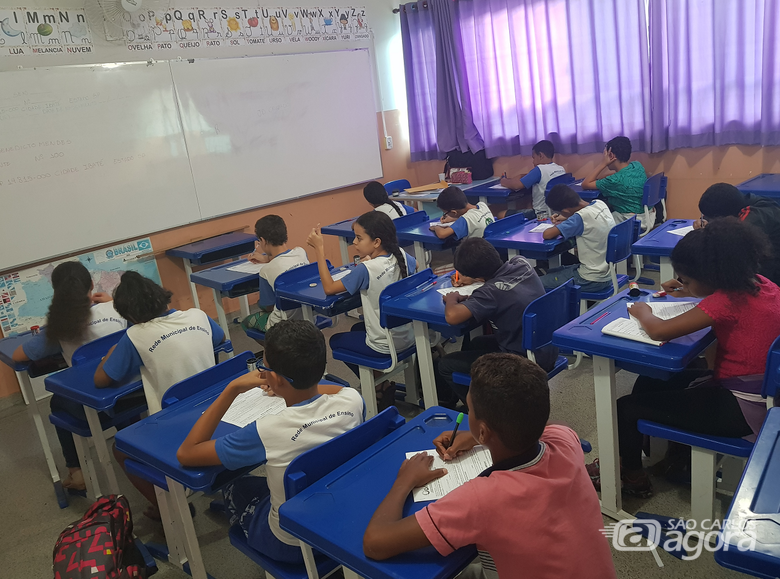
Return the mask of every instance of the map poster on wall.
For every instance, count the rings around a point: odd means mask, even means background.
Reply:
[[[190,49],[204,47],[293,44],[312,44],[336,41],[364,41],[370,38],[369,29],[364,7],[282,8],[253,7],[249,8],[180,8],[160,10],[143,9],[133,13],[126,13],[122,23],[128,51],[152,51]]]
[[[161,282],[150,239],[144,238],[81,255],[76,257],[57,261],[0,276],[0,326],[5,337],[28,331],[32,326],[44,326],[48,309],[53,293],[51,282],[51,274],[55,267],[65,261],[79,261],[90,271],[94,285],[94,291],[112,293],[119,283],[121,275],[128,270],[135,271],[159,284]]]
[[[84,9],[61,9],[57,8],[43,9],[17,8],[13,9],[0,8],[0,55],[18,55],[64,53],[92,53],[92,39]]]

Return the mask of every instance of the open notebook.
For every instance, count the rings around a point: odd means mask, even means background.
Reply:
[[[629,316],[629,318],[619,318],[602,327],[602,333],[608,335],[619,337],[640,342],[659,346],[663,344],[664,342],[651,339],[635,318]],[[655,316],[665,320],[678,316],[695,307],[697,302],[647,302],[651,308]],[[634,303],[628,303],[626,307],[630,308]]]
[[[437,500],[477,476],[493,464],[492,457],[487,447],[483,446],[477,446],[453,460],[446,462],[439,457],[436,449],[406,453],[406,459],[410,458],[421,452],[425,452],[435,458],[430,469],[446,468],[448,472],[445,476],[430,482],[426,485],[413,490],[413,496],[414,502]]]

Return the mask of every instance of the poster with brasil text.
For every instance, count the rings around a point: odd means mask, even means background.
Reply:
[[[90,271],[94,285],[94,291],[112,293],[119,283],[122,273],[129,270],[135,271],[159,284],[161,282],[150,239],[144,238],[73,257],[60,260],[0,276],[0,326],[5,337],[11,336],[28,331],[33,326],[45,326],[48,308],[53,294],[51,283],[51,274],[56,266],[66,261],[79,261]]]

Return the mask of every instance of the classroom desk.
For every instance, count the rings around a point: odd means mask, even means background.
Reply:
[[[366,527],[375,510],[391,488],[406,452],[431,449],[433,439],[443,432],[453,429],[457,413],[440,407],[432,407],[418,416],[283,504],[280,509],[280,524],[283,529],[339,562],[362,577],[373,579],[443,579],[453,577],[476,557],[475,547],[465,547],[446,557],[442,557],[431,547],[403,554],[386,561],[373,561],[363,554],[362,542]],[[410,495],[404,506],[403,515],[407,516],[425,507],[429,502],[412,502]],[[465,418],[460,430],[469,427]]]
[[[544,240],[542,232],[532,232],[531,230],[539,224],[538,220],[525,221],[517,225],[510,221],[505,229],[495,227],[503,220],[499,220],[492,225],[491,230],[486,232],[485,239],[497,248],[507,248],[510,258],[518,254],[533,260],[549,260],[551,268],[560,266],[560,255],[564,250],[565,240],[561,237],[549,240]]]
[[[230,271],[229,268],[249,262],[242,259],[238,262],[231,262],[191,274],[190,278],[193,283],[212,288],[218,317],[218,322],[225,333],[226,339],[230,337],[228,324],[223,304],[223,298],[244,297],[245,301],[247,295],[259,291],[259,275],[255,273],[250,273]],[[245,317],[249,315],[248,305],[245,312],[242,304],[241,316]]]
[[[665,378],[684,369],[707,347],[716,339],[710,328],[675,339],[659,347],[601,333],[601,328],[618,317],[628,317],[626,304],[631,301],[671,301],[672,298],[652,298],[651,293],[644,290],[639,298],[630,298],[627,290],[603,302],[553,333],[553,344],[562,349],[583,352],[593,357],[593,368],[602,488],[601,499],[602,513],[616,520],[634,517],[622,510],[622,498],[620,493],[615,370],[617,366],[632,372],[658,378]]]
[[[436,204],[439,194],[444,188],[440,188],[427,192],[415,194],[402,192],[391,196],[393,200],[411,201],[416,202],[418,211],[423,210],[432,218],[441,216],[442,212],[438,208]],[[460,184],[454,183],[453,185],[458,187],[465,192],[475,188],[480,188],[487,184],[493,184],[497,181],[494,176],[483,180],[474,181],[470,184]],[[477,200],[487,202],[487,194],[480,196]],[[424,207],[427,203],[431,207]]]
[[[658,256],[660,260],[660,279],[661,283],[669,280],[674,279],[674,271],[672,267],[670,258],[672,251],[676,245],[683,237],[670,233],[670,231],[684,227],[692,226],[694,220],[669,220],[651,231],[632,245],[632,253],[636,255]]]
[[[737,188],[744,193],[749,193],[764,197],[768,197],[776,200],[780,200],[780,174],[772,173],[765,173],[752,178],[737,185]]]
[[[194,307],[200,308],[196,285],[191,280],[193,265],[202,265],[228,259],[236,261],[239,256],[253,253],[256,239],[256,235],[239,232],[232,232],[167,250],[166,255],[182,258],[194,303]],[[242,315],[245,317],[249,315],[248,299],[244,296],[240,299]]]
[[[13,361],[12,356],[14,351],[21,345],[33,338],[32,332],[26,332],[16,336],[0,339],[0,361],[14,370],[24,399],[27,404],[27,412],[34,425],[42,447],[47,465],[53,484],[58,503],[61,508],[66,508],[68,502],[53,456],[31,383],[30,378],[44,375],[45,372],[37,373],[29,362],[18,363]],[[66,366],[60,355],[60,364],[53,365],[51,372]]]
[[[281,302],[284,309],[288,309],[301,306],[304,319],[315,323],[315,313],[330,317],[334,317],[339,314],[348,312],[362,306],[359,293],[352,295],[346,292],[334,295],[325,295],[319,274],[315,272],[311,275],[298,281],[287,284],[277,283],[275,290],[277,297]],[[331,268],[331,275],[335,274],[346,269],[354,269],[355,264]]]
[[[452,236],[445,239],[438,238],[430,228],[430,223],[439,223],[439,219],[431,219],[423,212],[418,212],[420,215],[420,220],[411,225],[397,228],[397,238],[401,244],[413,243],[413,248],[414,256],[418,264],[418,269],[424,269],[427,265],[426,250],[432,250],[439,251],[453,247],[457,244],[457,240]]]
[[[353,223],[357,220],[357,217],[349,219],[320,228],[323,235],[333,235],[338,237],[340,250],[342,261],[342,265],[346,265],[352,262],[348,249],[350,244],[355,237],[352,227]]]
[[[598,189],[583,189],[581,185],[584,179],[579,179],[567,185],[571,188],[584,200],[590,202],[594,200],[598,197],[600,193]]]
[[[466,323],[455,326],[448,324],[445,319],[443,297],[436,289],[452,287],[450,274],[440,276],[433,276],[423,284],[403,295],[384,301],[381,307],[388,317],[411,321],[413,325],[416,349],[421,377],[424,406],[430,408],[438,404],[438,399],[434,375],[429,334],[429,328],[448,336],[460,335],[469,330],[470,324]],[[430,285],[434,280],[436,285]]]
[[[724,567],[747,574],[768,579],[780,576],[780,539],[777,534],[780,523],[780,504],[777,482],[780,471],[780,408],[772,408],[768,412],[722,526],[721,540],[724,547],[714,553],[715,560]]]

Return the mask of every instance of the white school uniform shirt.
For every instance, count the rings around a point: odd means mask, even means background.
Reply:
[[[484,236],[484,231],[487,225],[494,222],[495,218],[486,203],[482,202],[478,202],[475,208],[469,210],[462,216],[452,223],[452,228],[457,239],[470,238],[476,237],[480,238]]]
[[[214,346],[222,341],[224,333],[203,311],[194,308],[184,311],[172,311],[147,322],[131,326],[104,365],[104,372],[115,381],[121,380],[140,368],[144,391],[150,415],[161,410],[161,398],[169,387],[215,365]]]
[[[391,200],[389,203],[385,203],[373,209],[379,212],[384,213],[392,219],[396,219],[406,215],[409,209],[404,205],[400,203]],[[400,216],[397,210],[396,212],[395,206],[399,208],[401,212]]]
[[[581,264],[578,269],[579,274],[587,281],[600,282],[609,281],[609,265],[606,261],[607,244],[609,232],[616,225],[612,214],[606,204],[600,200],[595,200],[587,207],[580,210],[557,226],[565,240],[576,236],[576,240],[578,255]]]
[[[348,275],[341,280],[347,290],[351,295],[360,289],[361,301],[366,331],[366,344],[375,351],[384,354],[390,354],[390,349],[385,331],[380,324],[379,297],[382,291],[389,285],[401,279],[401,272],[395,257],[391,255],[385,255],[376,257],[360,264]],[[413,324],[409,323],[390,330],[397,353],[414,345]],[[416,266],[416,259],[402,251],[406,259],[408,275],[414,274]]]
[[[535,166],[539,169],[541,176],[540,181],[532,186],[532,197],[533,209],[538,213],[545,212],[549,215],[553,215],[546,203],[546,197],[545,193],[548,182],[553,178],[561,176],[565,174],[565,169],[561,166],[555,163],[548,163]]]
[[[299,404],[288,407],[276,415],[268,415],[241,429],[216,440],[215,449],[222,465],[233,470],[262,462],[263,458],[267,460],[265,468],[270,495],[271,506],[268,519],[271,530],[278,539],[288,545],[299,545],[298,539],[281,529],[279,523],[279,508],[286,500],[283,481],[285,472],[291,461],[301,454],[348,431],[364,421],[364,401],[357,391],[349,387],[344,387],[337,394],[321,395]]]
[[[267,320],[266,331],[280,321],[288,319],[303,319],[301,307],[288,311],[280,310],[275,307],[275,283],[277,277],[284,272],[309,264],[309,260],[306,251],[300,247],[296,247],[276,256],[260,270],[259,275],[261,279],[260,294],[260,304],[266,306],[274,304],[274,308]]]

